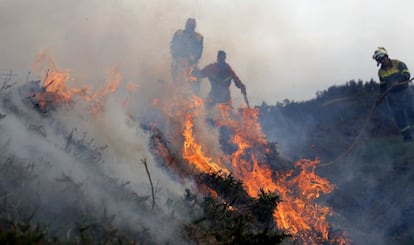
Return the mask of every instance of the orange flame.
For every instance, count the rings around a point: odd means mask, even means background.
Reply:
[[[185,138],[183,149],[183,157],[190,163],[194,165],[197,169],[203,172],[217,171],[221,170],[225,170],[225,173],[230,173],[221,167],[216,163],[212,162],[211,158],[205,156],[204,152],[202,150],[202,146],[195,141],[192,135],[193,121],[192,116],[189,112],[186,116],[185,128],[183,134]]]
[[[163,98],[154,99],[154,103],[170,120],[174,132],[178,131],[182,134],[176,134],[169,137],[181,143],[182,157],[188,162],[190,169],[200,172],[220,171],[227,174],[231,173],[243,182],[247,192],[252,197],[257,197],[261,190],[278,193],[282,201],[278,204],[274,214],[275,222],[280,229],[290,234],[298,241],[303,244],[322,244],[326,243],[345,244],[351,243],[343,234],[332,234],[327,218],[334,213],[331,208],[320,205],[316,202],[320,195],[330,193],[335,187],[328,180],[316,175],[314,171],[320,161],[302,160],[298,161],[292,170],[277,173],[271,165],[277,162],[268,163],[268,155],[274,152],[263,133],[258,120],[259,110],[255,108],[240,108],[236,114],[230,104],[218,105],[218,113],[213,113],[214,122],[216,127],[223,127],[229,130],[229,144],[236,145],[234,151],[220,159],[214,159],[207,154],[208,150],[203,144],[202,140],[197,140],[197,117],[200,117],[203,103],[199,97],[185,98],[172,94],[167,99]],[[214,189],[208,192],[214,194]],[[184,137],[180,142],[180,136]]]
[[[319,244],[325,241],[329,241],[329,225],[326,218],[332,214],[332,210],[328,207],[324,207],[314,202],[320,196],[321,192],[325,194],[330,193],[335,188],[329,181],[316,175],[314,171],[319,162],[318,160],[313,161],[302,159],[295,164],[295,168],[302,171],[297,171],[291,170],[285,173],[276,173],[276,190],[283,201],[277,206],[277,210],[274,215],[280,228],[289,232],[290,234],[299,236],[306,244]]]
[[[121,76],[118,70],[119,66],[113,68],[107,80],[104,88],[99,90],[92,94],[88,94],[91,86],[86,86],[79,88],[70,87],[66,84],[70,81],[70,72],[66,70],[61,70],[49,56],[44,52],[39,52],[35,62],[33,66],[33,70],[41,70],[45,65],[47,68],[47,72],[42,84],[43,91],[36,94],[36,99],[39,103],[41,109],[45,109],[49,103],[55,103],[67,105],[72,102],[74,96],[78,96],[86,101],[91,102],[91,107],[90,111],[95,114],[101,110],[103,98],[112,93],[115,92],[119,85],[121,80]]]
[[[121,75],[119,71],[119,65],[117,65],[112,68],[106,81],[105,84],[104,88],[101,89],[97,91],[93,94],[89,96],[83,98],[88,101],[91,101],[90,112],[94,115],[95,115],[102,111],[103,107],[103,102],[104,98],[110,94],[114,93],[120,85],[122,76]]]
[[[202,172],[218,171],[223,169],[219,164],[212,161],[212,158],[206,156],[202,149],[202,145],[197,142],[193,136],[193,128],[194,124],[193,122],[194,116],[197,116],[197,109],[203,105],[203,101],[198,96],[193,96],[191,99],[192,103],[188,103],[189,106],[185,115],[185,121],[183,133],[184,138],[183,151],[183,158],[196,167],[196,169]],[[230,173],[227,170],[226,173]]]
[[[333,214],[332,210],[328,207],[322,206],[314,202],[319,198],[321,193],[327,194],[334,190],[334,186],[327,180],[316,175],[314,171],[319,162],[318,160],[313,161],[302,159],[295,164],[295,169],[284,173],[276,172],[274,178],[268,163],[263,162],[264,160],[263,155],[270,150],[267,146],[266,138],[262,133],[260,125],[257,121],[258,115],[258,110],[246,108],[241,111],[244,120],[238,120],[239,124],[233,129],[235,132],[233,142],[238,145],[238,150],[232,156],[232,164],[234,176],[242,180],[250,196],[257,196],[261,188],[280,194],[282,202],[278,204],[277,209],[274,214],[277,224],[279,228],[286,231],[299,239],[305,244],[320,244],[330,240],[328,217]],[[336,243],[343,244],[349,244],[349,240],[344,237],[335,237]],[[234,122],[224,123],[228,126],[235,126]]]
[[[335,188],[329,181],[316,175],[314,170],[320,161],[303,160],[296,162],[295,169],[284,173],[274,173],[264,155],[270,151],[266,138],[263,134],[258,119],[258,109],[242,108],[238,116],[231,113],[231,108],[227,105],[220,105],[220,115],[216,120],[217,125],[230,128],[234,133],[231,142],[237,145],[237,150],[229,156],[231,160],[231,170],[213,162],[202,150],[202,146],[194,141],[190,130],[193,126],[193,120],[191,114],[187,114],[184,135],[186,140],[183,147],[184,158],[201,171],[221,171],[232,172],[235,177],[243,181],[246,190],[250,196],[255,197],[260,193],[260,189],[278,193],[282,201],[277,207],[274,216],[279,229],[286,231],[305,244],[318,244],[329,242],[335,239],[335,243],[344,244],[350,244],[343,234],[339,236],[329,234],[329,225],[327,218],[333,214],[331,208],[314,203],[321,193],[328,194]],[[192,155],[188,153],[190,148]]]

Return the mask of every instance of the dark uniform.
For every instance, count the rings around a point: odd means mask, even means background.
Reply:
[[[191,76],[192,71],[193,69],[197,70],[198,69],[197,65],[202,55],[203,47],[203,36],[195,31],[195,19],[189,18],[186,23],[186,28],[183,30],[177,30],[174,34],[172,39],[170,43],[170,50],[172,57],[172,67],[171,65],[172,78],[174,82],[179,84],[182,83],[190,82],[193,87],[193,89],[198,90],[199,88],[199,82],[196,78]]]
[[[240,80],[231,67],[225,61],[226,57],[226,53],[224,51],[220,50],[217,55],[217,62],[208,65],[199,72],[198,77],[203,78],[208,77],[211,87],[206,103],[206,107],[209,109],[207,113],[210,113],[216,104],[223,104],[230,108],[232,107],[231,103],[230,86],[233,79],[235,86],[241,89],[242,94],[246,95],[246,87]],[[231,154],[237,150],[237,146],[229,141],[234,134],[231,129],[225,126],[220,126],[219,131],[219,142],[223,151],[227,154]],[[215,126],[214,121],[209,118],[206,120],[211,124],[209,125]]]
[[[207,101],[207,105],[210,106],[216,105],[218,103],[223,103],[231,105],[230,85],[232,80],[234,81],[236,87],[240,88],[245,94],[245,86],[240,80],[231,67],[231,66],[224,62],[225,63],[213,63],[208,65],[200,71],[201,77],[208,77],[209,81],[210,81],[211,89],[208,95]]]
[[[380,90],[382,94],[389,89],[387,96],[388,103],[392,112],[393,116],[400,131],[403,136],[404,140],[412,140],[411,135],[411,129],[414,128],[414,119],[413,94],[411,89],[407,83],[393,87],[392,86],[396,83],[410,80],[410,74],[406,65],[402,62],[392,58],[390,67],[382,67],[385,65],[382,65],[378,72],[379,77],[380,81]]]

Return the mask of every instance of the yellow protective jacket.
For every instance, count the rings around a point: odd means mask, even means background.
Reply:
[[[405,63],[395,59],[391,60],[392,64],[393,65],[389,68],[385,69],[382,65],[378,72],[378,74],[380,81],[380,91],[383,92],[390,88],[394,83],[401,82],[409,80],[410,76],[409,70],[405,64]],[[408,87],[408,83],[405,84],[400,86],[397,86],[389,91],[392,93],[398,92],[404,90]]]

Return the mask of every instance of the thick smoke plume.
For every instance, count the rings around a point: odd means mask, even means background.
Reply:
[[[4,84],[14,85],[1,91],[3,97],[0,110],[5,117],[1,119],[0,130],[1,159],[5,174],[24,179],[23,183],[27,183],[27,189],[7,182],[8,178],[4,178],[1,187],[2,198],[11,195],[10,199],[22,201],[30,208],[34,208],[34,219],[44,222],[50,222],[51,229],[62,232],[71,230],[82,212],[90,212],[95,215],[114,218],[114,223],[135,234],[148,232],[161,241],[180,240],[178,226],[170,225],[186,220],[188,216],[182,216],[179,211],[174,211],[181,201],[186,189],[192,189],[194,184],[189,180],[183,179],[179,181],[158,164],[151,154],[149,147],[149,135],[140,127],[139,116],[147,113],[141,109],[151,107],[144,98],[140,101],[139,94],[132,98],[132,92],[121,88],[115,93],[106,95],[93,101],[84,100],[81,96],[74,96],[70,104],[59,106],[57,110],[41,110],[32,103],[33,95],[28,92],[40,82],[14,83],[14,79],[4,78]],[[50,68],[53,59],[43,53],[37,62],[46,62]],[[25,174],[11,171],[13,169],[31,170]],[[74,215],[66,217],[59,216],[72,211]],[[130,117],[134,107],[136,116]],[[132,106],[126,106],[126,98]],[[58,214],[59,218],[52,217]]]

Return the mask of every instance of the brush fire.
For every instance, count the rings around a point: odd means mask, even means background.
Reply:
[[[317,175],[314,170],[319,165],[319,160],[300,159],[294,164],[283,159],[276,151],[276,144],[268,141],[258,122],[259,110],[241,105],[236,109],[227,105],[219,105],[211,110],[206,108],[203,98],[192,93],[190,88],[178,90],[173,84],[165,84],[165,91],[170,91],[168,96],[154,97],[152,103],[147,106],[149,111],[158,115],[156,119],[148,117],[141,121],[137,121],[140,116],[134,114],[128,108],[133,98],[123,98],[125,110],[131,120],[135,122],[139,129],[149,133],[149,149],[162,167],[171,174],[183,179],[192,179],[197,185],[192,191],[205,196],[220,197],[221,193],[205,176],[217,175],[224,176],[231,176],[240,182],[249,197],[239,197],[240,200],[227,200],[222,196],[228,211],[240,210],[239,203],[246,198],[258,198],[264,193],[272,193],[278,196],[278,201],[272,215],[272,224],[279,230],[290,236],[295,242],[303,244],[351,244],[344,231],[339,231],[329,223],[329,218],[335,214],[333,210],[319,202],[318,198],[334,191],[335,186],[326,179]],[[88,104],[89,112],[93,118],[104,110],[104,100],[115,93],[121,86],[121,75],[117,66],[112,70],[103,88],[92,92],[91,86],[71,87],[72,80],[69,71],[61,70],[45,53],[40,53],[35,63],[35,69],[45,72],[43,80],[28,82],[22,86],[20,94],[30,103],[26,103],[38,111],[52,117],[55,110],[70,110],[71,106],[79,101]],[[134,96],[141,87],[129,82],[126,87],[130,96]]]
[[[181,97],[176,97],[173,104],[170,100],[159,100],[157,105],[160,111],[164,111],[167,118],[171,118],[175,121],[170,139],[182,136],[181,143],[180,156],[185,162],[185,166],[181,166],[183,171],[193,176],[201,173],[218,172],[226,174],[233,174],[237,179],[241,180],[249,196],[257,197],[263,190],[276,193],[280,196],[281,201],[278,205],[273,215],[278,228],[285,231],[303,244],[350,244],[344,232],[334,232],[328,221],[329,216],[333,215],[331,208],[318,204],[317,200],[321,194],[328,194],[334,190],[334,185],[327,180],[315,174],[315,169],[320,161],[302,159],[296,162],[293,169],[282,169],[278,164],[274,143],[267,142],[266,137],[262,132],[258,120],[259,111],[255,108],[240,107],[236,113],[231,106],[223,104],[218,105],[215,112],[206,112],[201,98],[187,94]],[[197,130],[201,127],[212,127],[219,131],[219,138],[222,154],[216,158],[212,157],[208,147],[203,144],[203,139],[197,136]],[[173,157],[165,157],[165,144],[160,144],[159,152],[167,160]],[[209,189],[212,195],[218,195],[213,189]],[[204,121],[214,121],[209,125]],[[277,160],[272,163],[268,160]],[[201,122],[201,126],[195,124]]]

